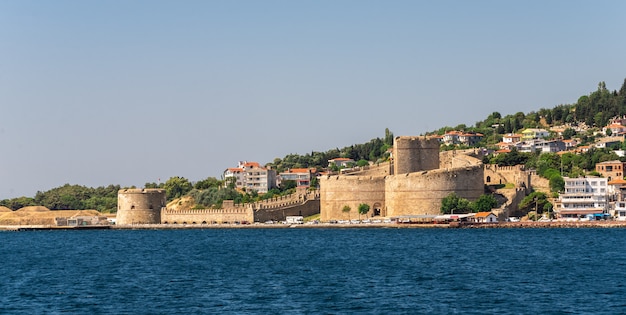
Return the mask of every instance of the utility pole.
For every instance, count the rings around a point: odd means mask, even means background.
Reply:
[[[535,221],[538,221],[538,205],[537,207],[538,202],[538,198],[536,197],[534,198],[535,204]]]

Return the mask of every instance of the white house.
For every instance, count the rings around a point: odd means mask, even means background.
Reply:
[[[462,133],[463,132],[457,131],[448,131],[442,136],[443,143],[448,144],[458,144],[459,142],[459,138]]]
[[[508,134],[503,135],[502,140],[502,142],[507,143],[515,143],[520,142],[523,135],[519,134],[508,133]]]
[[[474,218],[475,222],[484,223],[494,223],[498,222],[497,217],[496,215],[491,212],[479,212],[475,214]]]
[[[347,158],[336,158],[334,159],[328,160],[329,166],[330,167],[333,165],[335,165],[339,167],[349,167],[350,165],[351,164],[355,162],[353,159]]]
[[[606,134],[608,130],[611,130],[611,134],[614,135],[624,134],[626,131],[626,126],[621,125],[621,124],[614,123],[609,125],[608,125],[603,128],[603,133]]]

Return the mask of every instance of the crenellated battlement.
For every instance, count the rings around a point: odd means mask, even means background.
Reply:
[[[204,209],[195,209],[177,210],[163,208],[161,213],[167,215],[194,215],[217,214],[239,214],[246,213],[249,209],[241,207],[243,208],[214,209],[210,208]]]

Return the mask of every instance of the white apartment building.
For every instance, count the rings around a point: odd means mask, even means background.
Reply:
[[[292,180],[296,182],[296,187],[302,187],[309,188],[311,183],[312,173],[316,169],[300,168],[295,168],[293,169],[289,169],[286,171],[279,174],[280,181]]]
[[[593,177],[584,177],[574,178],[564,177],[565,187],[565,192],[560,194],[559,198],[561,206],[557,210],[558,219],[577,219],[587,217],[603,217],[608,214],[609,198],[609,190],[607,178]]]
[[[244,176],[243,168],[238,167],[236,168],[228,168],[224,171],[223,176],[226,181],[226,187],[229,183],[230,184],[231,179],[235,183],[235,187],[240,188],[244,187]]]
[[[274,170],[263,167],[257,162],[240,161],[237,168],[229,168],[225,170],[224,177],[227,181],[230,178],[235,178],[235,184],[236,188],[243,189],[249,191],[253,190],[259,193],[266,193],[271,189],[276,187],[276,171]]]

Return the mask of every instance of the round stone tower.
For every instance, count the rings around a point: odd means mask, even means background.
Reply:
[[[166,191],[163,189],[122,189],[118,191],[118,206],[116,218],[119,225],[138,224],[161,224],[161,208],[166,206]]]
[[[394,171],[394,175],[404,174],[422,171],[434,170],[439,168],[439,152],[440,144],[437,138],[406,136],[399,136],[394,139],[393,155]]]

